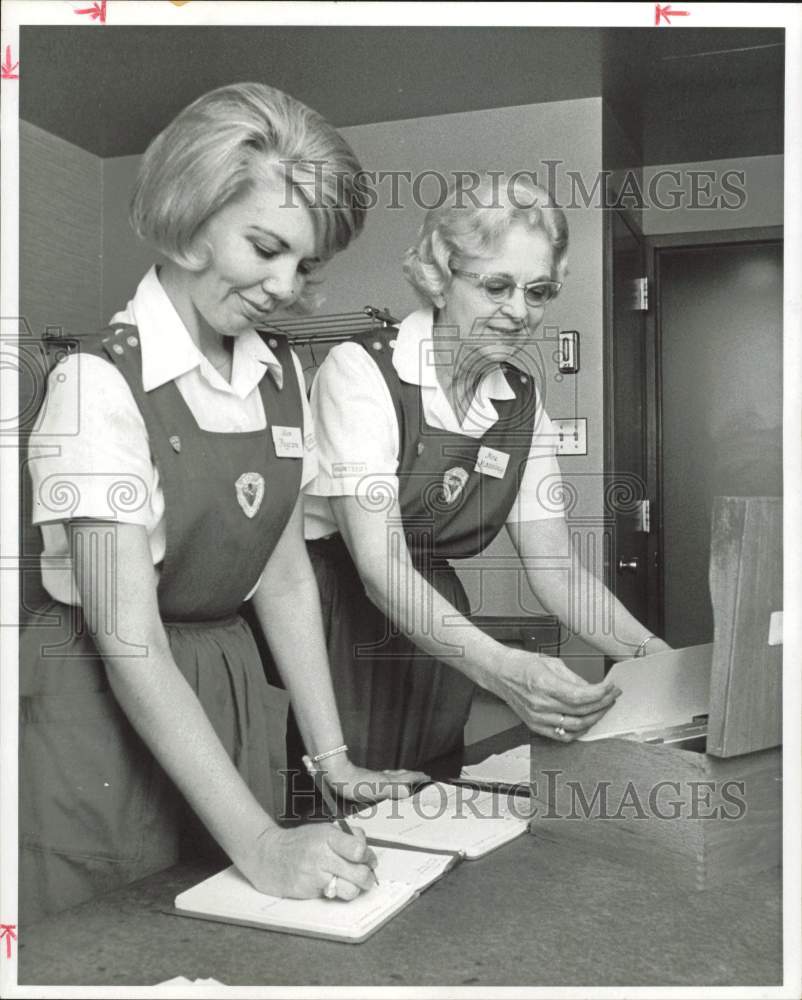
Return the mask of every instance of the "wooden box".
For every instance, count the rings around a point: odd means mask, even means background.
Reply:
[[[774,498],[715,498],[710,569],[714,624],[708,716],[659,732],[648,730],[627,739],[613,738],[564,744],[536,736],[531,738],[531,790],[534,812],[528,829],[536,837],[561,842],[636,865],[643,865],[696,889],[738,877],[741,873],[774,867],[781,861],[781,646],[775,642],[776,613],[782,610],[782,501]]]

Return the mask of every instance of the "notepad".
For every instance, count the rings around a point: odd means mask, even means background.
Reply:
[[[530,745],[526,743],[499,754],[495,754],[476,764],[464,765],[460,773],[460,779],[466,781],[484,785],[498,785],[509,786],[522,790],[530,784]]]
[[[478,858],[526,832],[529,806],[527,800],[514,796],[444,783],[432,783],[410,798],[378,802],[348,818],[352,826],[360,826],[370,840],[434,850],[455,852],[467,859]]]
[[[380,884],[372,887],[352,901],[313,899],[290,899],[266,895],[256,890],[234,865],[176,896],[175,910],[183,915],[287,933],[358,943],[365,940],[455,864],[456,856],[452,854],[437,854],[384,847],[374,847],[378,861],[376,872]]]
[[[188,986],[212,988],[220,987],[224,987],[224,984],[213,978],[198,978],[191,980],[183,976],[177,976],[169,980],[154,984],[157,987],[184,987]]]

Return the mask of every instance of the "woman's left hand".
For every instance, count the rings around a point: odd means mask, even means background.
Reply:
[[[413,786],[430,781],[429,776],[423,772],[402,769],[396,770],[373,770],[359,767],[345,759],[334,763],[325,769],[325,780],[339,796],[356,801],[371,802],[389,798],[405,798],[411,795]]]

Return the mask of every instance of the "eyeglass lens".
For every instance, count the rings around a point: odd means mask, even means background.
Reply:
[[[555,294],[555,286],[548,282],[534,282],[525,286],[524,291],[524,299],[531,307],[547,303]],[[517,286],[509,280],[499,277],[494,277],[484,280],[484,287],[489,296],[496,300],[506,300],[510,298]]]

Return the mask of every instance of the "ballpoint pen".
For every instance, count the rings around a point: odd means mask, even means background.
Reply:
[[[354,831],[343,816],[324,780],[324,770],[315,766],[308,755],[303,755],[302,760],[316,787],[320,793],[333,819],[343,832],[354,835]],[[371,869],[374,880],[378,887],[379,883],[375,870]]]

